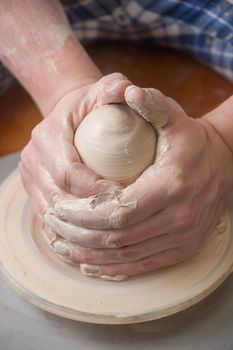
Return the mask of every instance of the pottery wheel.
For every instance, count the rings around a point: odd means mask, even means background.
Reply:
[[[14,171],[3,183],[0,194],[0,250],[1,274],[6,282],[29,302],[49,312],[71,319],[94,323],[117,324],[140,322],[160,318],[180,311],[196,303],[208,295],[218,287],[231,272],[233,263],[233,236],[231,230],[231,223],[230,214],[226,213],[222,223],[202,250],[195,256],[174,266],[122,282],[113,282],[90,278],[82,275],[77,267],[68,264],[62,261],[51,251],[37,227],[25,192],[21,183],[18,171]]]

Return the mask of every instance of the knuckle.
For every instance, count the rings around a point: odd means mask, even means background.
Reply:
[[[106,232],[104,235],[103,239],[103,243],[106,248],[120,248],[124,245],[123,242],[122,238],[123,238],[121,234],[112,233]]]
[[[131,249],[133,248],[124,247],[122,248],[117,250],[117,255],[120,260],[127,261],[127,262],[137,260],[139,256],[139,255],[138,251]]]
[[[176,200],[180,200],[179,199],[184,197],[189,192],[190,188],[189,184],[185,177],[181,174],[174,176],[173,183],[170,192],[171,197]]]
[[[105,76],[99,80],[98,84],[103,87],[110,84],[114,81],[116,80],[121,81],[119,80],[126,81],[129,79],[126,76],[121,73],[117,72],[114,73],[110,74]]]
[[[156,99],[157,103],[164,103],[164,102],[166,99],[165,95],[159,90],[154,88],[149,88],[147,89],[143,89],[145,93],[146,98],[144,102],[148,104],[153,103],[154,106],[155,101]],[[166,114],[165,110],[161,110],[164,112],[161,114]],[[150,109],[148,110],[151,110],[151,107],[149,107]]]
[[[162,99],[160,98],[165,98],[165,97],[161,91],[157,89],[153,88],[144,89],[146,90],[144,91],[148,92],[148,94],[152,97],[157,96],[155,97]]]
[[[113,73],[109,76],[114,80],[128,80],[128,78],[126,76],[119,72],[114,72],[116,73]]]
[[[110,222],[111,222],[114,229],[122,229],[127,227],[128,225],[129,227],[129,213],[124,210],[119,210],[119,207],[110,217]]]

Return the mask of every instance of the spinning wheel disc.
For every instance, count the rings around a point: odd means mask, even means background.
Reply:
[[[6,282],[28,301],[37,306],[52,313],[71,319],[95,323],[119,324],[140,322],[160,318],[180,311],[198,302],[217,288],[230,273],[233,265],[233,235],[231,231],[231,221],[229,212],[224,216],[224,227],[215,231],[212,237],[201,251],[195,256],[174,266],[122,282],[113,282],[90,278],[83,276],[77,267],[68,264],[59,259],[48,246],[38,229],[17,171],[14,171],[2,185],[0,195],[0,251],[1,273]]]

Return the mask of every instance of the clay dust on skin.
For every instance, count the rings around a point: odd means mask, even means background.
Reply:
[[[80,272],[84,275],[89,277],[93,277],[100,278],[107,281],[119,282],[124,281],[128,279],[128,276],[126,275],[114,275],[116,276],[103,275],[99,274],[100,268],[98,265],[80,264]]]
[[[158,130],[157,128],[157,133],[158,137],[157,142],[157,146],[156,153],[160,154],[164,154],[165,153],[171,149],[171,145],[168,139],[164,134],[163,136],[163,132],[161,128],[159,128]]]
[[[21,34],[19,38],[17,36],[17,46],[15,43],[16,41],[15,34],[10,33],[6,35],[7,39],[7,45],[3,45],[0,51],[0,58],[4,61],[10,62],[12,66],[17,65],[17,69],[22,76],[26,77],[30,75],[34,66],[36,66],[43,60],[47,62],[51,72],[58,72],[59,68],[57,60],[57,57],[62,51],[68,38],[74,35],[71,30],[63,13],[55,8],[50,10],[56,11],[56,17],[60,18],[61,20],[59,25],[53,23],[53,19],[47,23],[46,35],[45,37],[44,28],[37,28],[37,32],[34,31],[32,36],[26,27],[30,25],[30,19],[26,18],[20,18],[19,24],[22,33],[25,31],[26,35]],[[13,28],[15,27],[15,16],[13,12],[7,11],[4,16],[4,20],[6,27]],[[34,47],[29,53],[28,49],[33,41]],[[65,23],[61,23],[65,20]]]

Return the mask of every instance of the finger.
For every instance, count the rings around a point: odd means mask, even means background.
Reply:
[[[214,229],[219,220],[217,215],[217,218],[213,220],[209,220],[202,228],[191,228],[191,230],[184,231],[180,233],[165,234],[136,244],[116,249],[86,249],[81,247],[76,244],[59,239],[54,242],[53,248],[59,255],[71,263],[104,264],[118,264],[134,262],[159,253],[162,252],[173,249],[179,249],[179,251],[184,253],[188,256],[195,254],[201,249],[206,239]],[[222,212],[222,205],[217,205],[217,214]]]
[[[73,145],[73,132],[70,123],[67,119],[62,127],[59,124],[59,130],[57,130],[55,121],[51,127],[40,125],[35,129],[32,135],[32,148],[36,149],[42,160],[43,164],[48,170],[55,184],[63,191],[77,196],[81,198],[105,191],[110,188],[117,189],[121,187],[119,184],[103,179],[81,163],[77,151]],[[30,149],[25,148],[21,155],[23,163],[28,163],[33,164],[35,160],[29,158],[32,154]]]
[[[186,116],[186,114],[178,103],[172,99],[164,95],[158,90],[150,88],[148,89],[143,89],[133,85],[127,87],[125,93],[125,99],[128,105],[149,122],[150,122],[155,129],[159,129],[169,125],[172,125],[176,120]]]
[[[224,209],[224,203],[221,201],[216,203],[213,209],[216,213],[213,220],[208,220],[208,222],[202,229],[202,234],[199,232],[201,228],[198,227],[178,235],[169,235],[170,239],[174,239],[173,245],[179,247],[166,250],[139,260],[130,263],[101,265],[95,264],[81,264],[80,267],[82,273],[88,276],[96,277],[100,277],[100,278],[119,281],[125,279],[130,276],[134,276],[143,273],[149,272],[157,269],[175,264],[192,256],[198,252],[206,242],[206,238],[211,236],[212,232],[217,235],[222,233],[225,227],[222,222],[217,228],[216,226],[219,222],[219,217],[222,213]]]
[[[104,243],[105,236],[102,231],[95,230],[91,230],[73,225],[67,222],[61,220],[55,216],[52,210],[47,210],[44,215],[43,220],[46,225],[54,232],[61,237],[68,241],[74,242],[78,244],[82,247],[91,248],[101,248],[105,247],[105,241]]]
[[[150,272],[163,267],[170,266],[179,262],[190,256],[189,254],[177,248],[176,249],[172,249],[161,252],[137,261],[132,262],[130,263],[101,265],[83,264],[80,265],[80,271],[85,275],[93,277],[97,277],[105,279],[113,279],[117,280],[117,276],[122,276],[129,277],[138,275],[144,273]]]
[[[79,263],[101,264],[124,263],[133,262],[155,254],[160,252],[166,250],[174,248],[178,248],[175,243],[179,240],[174,239],[173,235],[169,235],[165,234],[133,245],[120,248],[116,249],[95,249],[85,248],[81,247],[75,243],[70,242],[62,239],[57,239],[53,244],[53,248],[55,252],[65,259],[68,259],[72,264]]]
[[[175,173],[180,171],[172,167],[167,168],[152,166],[147,169],[135,182],[121,191],[106,193],[87,198],[57,202],[54,208],[54,214],[64,221],[68,221],[73,224],[82,227],[98,229],[121,229],[137,223],[164,209],[167,206],[169,198],[171,200],[170,194],[174,185]]]
[[[102,78],[96,85],[97,89],[98,89],[97,96],[98,96],[97,101],[97,106],[113,103],[120,103],[125,102],[125,99],[124,94],[127,87],[132,84],[128,79],[128,78],[123,75],[120,73],[113,73]]]
[[[147,219],[124,229],[114,230],[104,230],[90,229],[74,225],[69,222],[61,220],[55,215],[53,211],[49,210],[44,214],[44,222],[49,226],[51,230],[55,232],[62,237],[67,240],[78,243],[81,247],[98,248],[118,248],[134,244],[158,236],[162,234],[171,232],[174,228],[174,216],[171,210],[163,210],[153,215]]]

